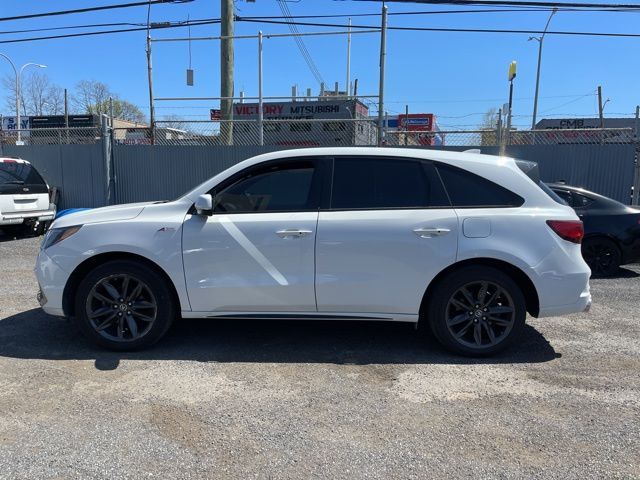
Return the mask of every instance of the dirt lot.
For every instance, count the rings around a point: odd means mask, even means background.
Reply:
[[[181,321],[153,350],[125,355],[98,350],[84,340],[68,322],[45,315],[37,307],[32,269],[38,245],[37,239],[6,241],[0,240],[0,478],[315,478],[640,478],[640,265],[621,270],[618,278],[592,281],[594,304],[591,313],[544,320],[530,319],[521,345],[500,356],[484,361],[465,360],[445,353],[432,341],[419,339],[410,326],[360,323]]]

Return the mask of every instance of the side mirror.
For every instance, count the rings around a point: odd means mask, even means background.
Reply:
[[[213,200],[211,194],[203,194],[198,197],[195,203],[195,208],[198,215],[211,216],[213,213]]]

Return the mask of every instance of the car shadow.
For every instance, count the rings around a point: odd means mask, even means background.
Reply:
[[[592,278],[601,280],[604,279],[616,279],[635,278],[640,277],[640,273],[625,267],[620,267],[614,274],[605,277],[601,276],[595,276]]]
[[[430,336],[419,335],[411,324],[383,322],[279,321],[184,319],[176,322],[164,338],[155,346],[139,352],[112,352],[97,347],[81,336],[71,322],[47,315],[41,309],[33,309],[0,320],[0,356],[25,359],[70,360],[94,360],[96,369],[111,370],[117,368],[121,360],[189,360],[201,362],[290,363],[320,363],[364,365],[371,364],[499,364],[548,362],[561,356],[537,330],[527,324],[520,341],[517,345],[493,357],[481,359],[457,356],[444,351]]]

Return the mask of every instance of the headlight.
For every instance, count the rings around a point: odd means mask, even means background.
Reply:
[[[46,235],[43,241],[42,245],[42,249],[46,249],[68,238],[78,232],[82,226],[81,225],[62,228],[58,228],[50,229]]]

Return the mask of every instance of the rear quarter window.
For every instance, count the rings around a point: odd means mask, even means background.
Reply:
[[[461,208],[500,207],[520,207],[524,202],[523,198],[507,189],[488,180],[465,170],[447,165],[438,165],[437,168],[453,206]]]

